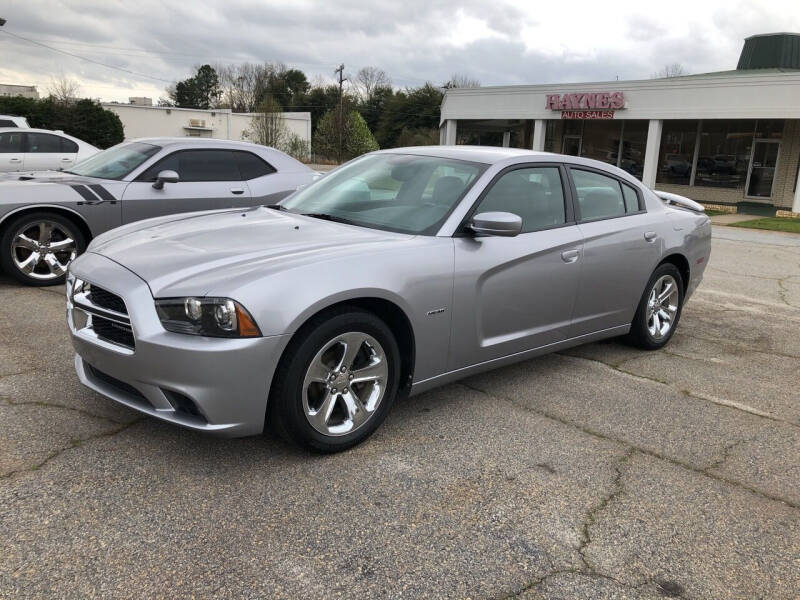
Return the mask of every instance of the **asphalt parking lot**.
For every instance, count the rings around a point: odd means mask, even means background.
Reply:
[[[21,288],[4,278],[0,282],[0,598],[86,597],[385,598],[798,598],[800,580],[800,236],[715,227],[711,262],[703,285],[687,306],[675,338],[665,350],[648,354],[613,342],[594,344],[494,371],[402,402],[368,443],[336,456],[309,455],[270,437],[220,441],[156,422],[94,395],[77,384],[64,319],[63,290]]]

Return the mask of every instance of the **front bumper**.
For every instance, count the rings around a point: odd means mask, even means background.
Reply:
[[[142,279],[118,264],[100,255],[87,252],[70,266],[71,274],[119,295],[125,302],[135,340],[135,348],[127,349],[99,340],[92,332],[75,325],[81,322],[69,297],[67,303],[67,318],[73,345],[76,351],[75,368],[81,383],[108,398],[151,416],[191,429],[232,437],[256,434],[263,430],[269,388],[275,368],[289,336],[277,336],[241,339],[208,338],[168,332],[161,325],[149,287]]]

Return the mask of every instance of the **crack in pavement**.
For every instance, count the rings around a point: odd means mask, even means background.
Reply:
[[[576,429],[593,437],[632,448],[643,454],[663,461],[714,480],[749,492],[761,498],[787,506],[793,509],[800,510],[800,505],[792,500],[768,493],[739,481],[719,474],[710,472],[708,467],[701,468],[697,466],[679,459],[670,457],[649,449],[638,446],[628,441],[617,438],[573,421],[518,402],[514,399],[507,396],[494,394],[461,380],[453,385],[459,385],[485,395],[492,399],[506,402],[522,410],[528,411],[548,419]]]
[[[617,365],[600,360],[558,352],[558,355],[566,358],[591,362],[601,365],[618,373],[636,379],[666,386],[679,393],[692,398],[706,401],[721,406],[739,411],[754,416],[785,424],[791,427],[800,429],[800,424],[770,414],[738,402],[707,395],[676,387],[672,382],[642,375],[619,367],[624,363],[643,358],[643,356],[632,357],[619,362]]]
[[[622,468],[632,457],[635,451],[634,446],[628,446],[627,450],[621,458],[614,464],[615,474],[610,493],[603,496],[598,504],[590,509],[587,514],[580,531],[581,541],[578,549],[578,553],[587,570],[592,573],[598,573],[597,568],[590,563],[586,555],[586,550],[591,542],[590,529],[597,521],[597,517],[616,497],[624,492],[624,486],[622,480]]]
[[[112,418],[96,414],[88,410],[67,405],[35,400],[29,400],[17,401],[6,395],[0,393],[0,400],[11,406],[21,406],[28,405],[45,407],[62,409],[72,411],[93,418],[110,422],[116,424],[123,424],[123,422]],[[30,369],[18,372],[10,373],[0,376],[0,380],[17,376],[22,375],[34,374],[38,373],[38,369]]]
[[[104,438],[110,438],[122,432],[145,419],[140,418],[112,430],[88,436],[84,438],[72,438],[67,446],[54,451],[41,461],[32,466],[21,469],[14,470],[4,474],[0,475],[0,480],[8,480],[19,474],[30,473],[40,469],[53,460],[70,450],[82,447],[89,442]]]
[[[738,440],[727,445],[723,449],[720,458],[714,461],[704,469],[708,471],[719,469],[730,457],[733,451],[740,446],[746,443],[753,442],[752,437]]]

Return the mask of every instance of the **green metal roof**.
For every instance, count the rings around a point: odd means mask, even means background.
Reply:
[[[800,69],[800,34],[794,33],[773,33],[756,35],[746,38],[736,70],[779,68],[784,69]]]

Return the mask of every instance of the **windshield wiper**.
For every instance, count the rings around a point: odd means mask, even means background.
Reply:
[[[265,205],[265,207],[271,209],[280,211],[291,212],[289,209],[282,205],[278,204],[271,204],[269,205]]]
[[[340,223],[354,225],[358,226],[362,226],[361,224],[355,221],[334,215],[326,213],[303,213],[302,212],[303,216],[311,217],[323,220]]]

